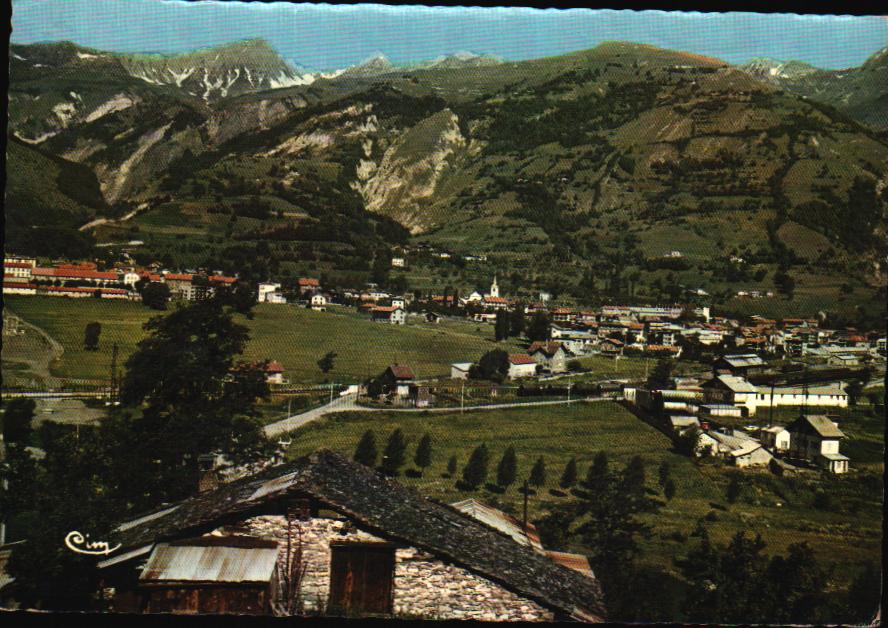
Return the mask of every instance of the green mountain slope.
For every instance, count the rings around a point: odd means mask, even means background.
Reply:
[[[877,52],[860,67],[841,70],[823,70],[795,62],[786,63],[770,60],[756,60],[745,65],[743,69],[758,78],[795,94],[832,106],[858,121],[880,132],[888,131],[888,46]]]
[[[832,295],[850,281],[854,301],[869,300],[884,281],[885,197],[888,147],[876,133],[832,106],[797,96],[716,59],[613,41],[588,51],[524,62],[407,69],[361,74],[207,101],[172,86],[140,82],[137,102],[119,108],[105,102],[108,113],[93,119],[77,118],[40,144],[43,149],[85,165],[96,173],[104,198],[120,206],[147,203],[148,209],[132,221],[146,239],[146,253],[183,265],[262,258],[288,273],[318,271],[366,280],[385,263],[382,250],[405,239],[405,227],[414,240],[490,258],[485,274],[499,269],[512,290],[546,287],[579,299],[626,298],[674,300],[699,287],[724,302],[738,288],[791,290],[779,275],[795,278],[802,292],[828,285]],[[404,283],[441,287],[441,272],[466,285],[482,280],[470,270],[427,267],[402,276]],[[119,240],[124,225],[98,229],[99,238]],[[13,131],[23,118],[20,101],[11,102]],[[664,254],[681,250],[682,262],[664,262]],[[793,76],[813,76],[807,68],[793,68]],[[820,307],[813,295],[806,309]]]
[[[59,255],[70,253],[82,255],[88,249],[90,237],[77,235],[76,228],[95,218],[108,215],[110,211],[101,194],[95,175],[85,166],[70,162],[30,146],[14,137],[9,137],[7,145],[7,178],[4,203],[5,209],[5,248],[11,251],[31,251],[42,254]]]

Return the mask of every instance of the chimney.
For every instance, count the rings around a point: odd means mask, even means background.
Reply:
[[[198,488],[198,493],[203,493],[214,490],[219,487],[220,483],[218,473],[216,469],[216,454],[202,454],[198,456],[199,475]]]

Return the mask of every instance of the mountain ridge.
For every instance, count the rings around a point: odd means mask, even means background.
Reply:
[[[731,249],[769,277],[779,268],[849,277],[868,285],[881,280],[885,176],[888,148],[883,140],[833,107],[803,98],[719,60],[631,43],[613,42],[592,49],[539,60],[480,65],[468,73],[445,67],[352,76],[204,101],[172,85],[152,85],[123,74],[120,88],[87,81],[81,72],[74,92],[86,105],[39,144],[41,148],[92,169],[109,203],[150,206],[136,220],[147,242],[145,252],[185,255],[167,233],[188,224],[187,249],[216,251],[222,260],[232,247],[269,247],[271,258],[303,269],[289,243],[297,242],[331,272],[346,274],[369,264],[380,241],[365,250],[333,255],[350,220],[378,220],[381,237],[404,238],[401,228],[410,229],[413,239],[466,254],[482,252],[545,282],[556,260],[562,283],[578,293],[589,290],[626,291],[631,281],[649,289],[664,278],[656,269],[663,245],[682,248],[711,293],[732,262],[704,262]],[[37,121],[31,119],[34,93],[56,94],[75,106],[58,81],[21,80],[11,86],[11,131],[33,139]],[[101,227],[97,237],[113,237],[112,227]],[[187,253],[189,265],[203,262]]]

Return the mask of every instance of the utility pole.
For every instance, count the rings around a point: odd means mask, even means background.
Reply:
[[[111,383],[110,400],[112,404],[116,401],[117,395],[117,388],[118,384],[117,379],[117,364],[118,346],[115,342],[112,349],[111,372]]]
[[[771,377],[770,396],[769,422],[769,427],[773,427],[773,420],[774,400],[775,382],[775,378]]]
[[[460,405],[461,413],[464,413],[464,395],[465,381],[463,380],[461,384],[461,390]]]
[[[523,530],[525,534],[527,534],[528,518],[528,501],[529,485],[528,480],[524,480],[523,487],[524,498],[523,503]]]
[[[334,385],[332,381],[331,380],[330,387],[330,401],[331,405],[333,401],[333,389]]]
[[[801,416],[804,417],[807,412],[808,396],[809,392],[808,373],[807,366],[804,367],[803,374],[803,403]]]

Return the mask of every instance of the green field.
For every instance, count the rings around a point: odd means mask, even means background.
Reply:
[[[112,346],[118,344],[118,368],[122,365],[144,334],[141,326],[155,313],[139,303],[93,299],[71,299],[52,297],[30,297],[13,296],[5,298],[5,306],[25,320],[42,329],[65,348],[61,358],[50,365],[51,374],[60,377],[83,379],[109,379],[112,359]],[[85,325],[94,321],[102,325],[98,351],[85,351],[83,345]],[[13,360],[17,357],[4,347],[3,355],[4,361]]]
[[[245,354],[248,359],[273,359],[282,363],[291,382],[310,383],[332,379],[338,382],[353,382],[377,375],[393,362],[410,365],[419,379],[449,375],[450,363],[473,361],[494,347],[492,326],[457,320],[445,320],[435,325],[411,319],[403,327],[377,323],[349,308],[333,306],[326,312],[317,312],[293,306],[258,304],[253,320],[240,319],[250,330],[250,339]],[[53,375],[70,378],[105,379],[110,377],[112,345],[116,342],[119,352],[118,365],[122,365],[144,335],[142,324],[159,313],[134,302],[43,297],[7,297],[6,305],[25,320],[43,329],[66,348],[63,356],[52,368]],[[82,344],[85,325],[93,320],[102,324],[99,351],[85,351]],[[326,378],[315,363],[330,350],[338,354],[334,368]],[[508,343],[499,343],[509,351],[516,347]],[[15,361],[15,355],[4,355],[4,359]]]
[[[664,460],[669,461],[677,488],[676,497],[647,519],[653,527],[653,537],[643,542],[645,561],[674,571],[673,558],[684,555],[694,541],[686,539],[700,518],[714,512],[717,519],[706,524],[712,539],[723,543],[739,530],[761,533],[770,551],[781,552],[792,542],[808,541],[826,562],[836,562],[839,574],[878,554],[881,541],[881,491],[871,492],[865,478],[853,477],[825,480],[817,474],[808,479],[777,478],[766,471],[745,472],[743,493],[737,503],[729,506],[724,495],[732,469],[716,463],[698,465],[673,450],[669,439],[613,402],[598,402],[579,405],[460,413],[346,413],[328,416],[293,433],[290,456],[302,455],[325,446],[351,456],[361,435],[370,428],[376,433],[378,450],[382,451],[390,431],[399,426],[408,438],[408,462],[404,471],[411,469],[415,446],[423,434],[430,433],[433,443],[433,464],[420,479],[404,473],[398,480],[419,489],[426,495],[447,502],[473,497],[515,513],[521,513],[521,496],[514,486],[502,494],[485,489],[467,493],[456,489],[454,479],[445,477],[447,460],[456,455],[459,475],[475,445],[486,443],[492,457],[488,479],[494,479],[496,465],[506,447],[513,444],[519,459],[518,478],[526,478],[535,459],[543,455],[547,470],[547,487],[531,497],[529,507],[531,521],[540,515],[549,504],[573,498],[551,495],[569,458],[576,456],[582,478],[596,453],[603,449],[617,468],[637,453],[647,462],[648,487],[663,501],[656,483],[657,466]],[[821,487],[836,495],[834,512],[817,511],[811,507],[815,488]],[[572,545],[571,549],[582,551],[582,546]]]

